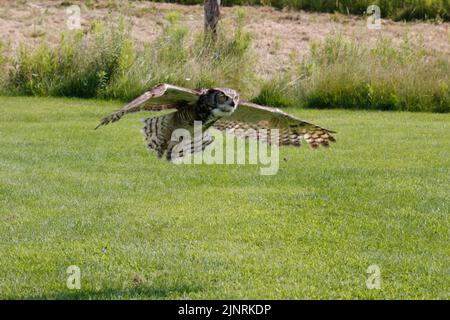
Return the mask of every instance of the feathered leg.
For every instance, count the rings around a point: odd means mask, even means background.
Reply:
[[[161,158],[168,147],[167,129],[171,120],[172,114],[168,114],[163,116],[151,118],[143,119],[144,127],[142,131],[144,138],[147,143],[147,147],[151,150],[156,150],[158,158]]]

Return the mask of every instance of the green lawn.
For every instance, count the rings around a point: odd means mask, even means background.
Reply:
[[[261,176],[256,165],[191,165],[179,166],[159,160],[145,148],[139,131],[141,114],[129,116],[116,124],[94,131],[99,119],[122,104],[93,100],[0,97],[0,298],[103,298],[107,299],[136,298],[154,299],[263,298],[299,299],[334,298],[414,298],[448,299],[450,290],[449,212],[450,192],[450,114],[440,114],[322,110],[297,110],[298,116],[338,131],[337,142],[330,149],[288,148],[281,150],[282,161],[277,176]],[[371,264],[381,267],[381,290],[370,290],[366,288],[367,269]],[[66,268],[75,264],[81,268],[81,290],[68,290]]]

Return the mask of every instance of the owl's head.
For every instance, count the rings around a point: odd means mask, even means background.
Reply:
[[[231,115],[236,109],[238,105],[239,101],[239,96],[237,92],[231,89],[225,88],[215,88],[209,90],[207,94],[207,100],[209,105],[211,109],[212,114],[216,117],[220,117],[227,116]]]

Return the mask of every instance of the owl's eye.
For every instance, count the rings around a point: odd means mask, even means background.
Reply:
[[[222,93],[219,93],[217,96],[217,103],[222,104],[223,104],[227,101],[227,97]]]

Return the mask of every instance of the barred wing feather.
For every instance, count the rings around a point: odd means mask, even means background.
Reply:
[[[147,111],[159,111],[171,109],[176,109],[190,103],[195,103],[203,92],[203,90],[195,90],[176,86],[168,84],[160,84],[151,89],[127,104],[122,108],[107,117],[103,118],[96,129],[103,125],[120,120],[125,114],[146,110]]]
[[[232,133],[240,137],[244,137],[264,140],[270,142],[270,140],[261,129],[279,129],[279,145],[287,145],[300,146],[303,138],[311,147],[315,148],[320,145],[328,147],[330,143],[336,141],[331,134],[335,132],[305,121],[282,111],[280,109],[263,106],[248,102],[240,102],[238,107],[234,113],[229,117],[225,117],[216,122],[214,126],[216,129],[223,130],[227,129]]]

